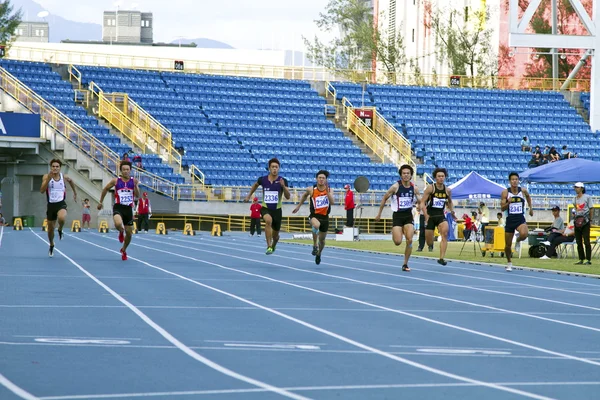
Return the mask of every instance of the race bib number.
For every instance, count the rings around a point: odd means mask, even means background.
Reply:
[[[133,192],[128,190],[126,191],[121,191],[119,192],[120,204],[125,205],[131,205],[133,202]]]
[[[327,195],[323,195],[315,198],[315,209],[318,209],[325,208],[329,207],[329,199]]]
[[[522,214],[523,212],[523,203],[519,202],[515,202],[517,203],[510,203],[509,206],[509,214]]]
[[[432,206],[434,208],[444,208],[445,206],[446,199],[433,197],[433,201]]]
[[[265,191],[264,196],[264,202],[267,204],[274,204],[278,203],[279,199],[279,192],[275,191]]]
[[[398,200],[398,208],[401,209],[407,209],[412,207],[412,204],[413,202],[411,197],[399,197]]]

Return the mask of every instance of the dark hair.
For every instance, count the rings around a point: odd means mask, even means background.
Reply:
[[[439,167],[435,169],[434,170],[432,174],[434,179],[435,177],[436,179],[437,174],[441,172],[442,173],[443,173],[446,178],[448,175],[447,169]]]
[[[61,160],[57,159],[52,159],[49,164],[50,164],[51,167],[53,165],[51,164],[58,163],[62,168],[62,164]]]
[[[402,174],[402,170],[406,169],[410,170],[411,176],[415,175],[414,174],[414,170],[410,165],[406,164],[405,164],[401,166],[398,171],[398,172],[400,176]]]
[[[526,140],[527,138],[527,136],[525,136],[524,135],[523,140]]]
[[[513,172],[510,173],[508,177],[509,181],[512,177],[513,176],[517,176],[515,177],[520,178],[519,174],[518,173],[513,171]]]
[[[84,201],[89,201],[89,199],[87,198],[85,198]]]
[[[329,176],[329,172],[326,170],[319,170],[315,176],[316,178],[320,175],[323,174],[327,179]]]
[[[268,168],[270,168],[270,166],[272,163],[276,163],[279,167],[280,165],[280,161],[276,158],[275,157],[271,159],[268,162]]]
[[[499,212],[497,214],[497,218],[498,216],[502,217],[503,215],[503,213]]]
[[[132,168],[132,163],[129,161],[121,161],[119,168],[120,171],[122,171],[122,167],[125,165],[129,166],[131,170]]]

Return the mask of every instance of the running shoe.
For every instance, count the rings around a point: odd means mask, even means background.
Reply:
[[[311,254],[314,256],[316,256],[318,252],[318,248],[317,246],[313,246],[313,249]]]
[[[271,255],[273,253],[273,249],[272,247],[268,247],[265,253],[267,255]]]
[[[120,250],[121,253],[121,257],[123,261],[125,261],[129,258],[127,258],[127,254],[125,250],[122,247]]]
[[[53,253],[54,247],[52,244],[49,248],[49,252],[48,253],[49,257],[53,257]]]
[[[587,265],[591,265],[592,264],[591,261],[587,260],[589,261],[587,261],[583,264]]]
[[[412,270],[407,266],[409,265],[405,264],[402,267],[402,271],[410,272]]]
[[[318,265],[321,263],[321,258],[320,254],[317,254],[315,258],[315,262],[317,266]]]
[[[441,258],[437,260],[438,264],[442,265],[443,266],[447,265],[447,262],[443,259]]]
[[[62,240],[63,236],[63,231],[60,229],[58,229],[59,240]]]
[[[428,248],[429,252],[432,252],[434,248],[433,244],[432,246],[429,246]]]
[[[124,241],[124,235],[123,231],[120,231],[118,237],[120,243],[123,243]]]
[[[512,271],[512,263],[508,263],[505,268],[505,271],[510,272]]]

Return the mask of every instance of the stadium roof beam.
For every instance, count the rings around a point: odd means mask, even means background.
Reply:
[[[542,48],[552,48],[553,58],[557,56],[556,49],[560,48],[579,49],[587,50],[577,65],[562,86],[561,89],[565,89],[588,57],[592,57],[591,83],[590,90],[590,125],[593,132],[600,130],[600,66],[595,65],[595,51],[600,48],[600,37],[596,35],[596,20],[598,0],[593,0],[593,13],[594,19],[592,19],[583,6],[580,0],[569,0],[575,11],[588,32],[590,36],[572,35],[562,35],[556,34],[557,23],[556,19],[557,11],[557,0],[551,2],[553,24],[553,34],[534,34],[525,32],[530,23],[532,17],[541,4],[541,0],[531,0],[520,21],[518,0],[509,0],[509,47]],[[553,72],[556,86],[558,83],[556,72]],[[553,66],[557,71],[557,60],[553,61]]]

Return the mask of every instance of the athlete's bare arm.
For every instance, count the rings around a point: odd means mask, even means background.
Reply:
[[[425,218],[426,222],[429,218],[428,214],[426,204],[429,198],[433,192],[433,184],[427,187],[424,191],[423,195],[421,199],[421,209]]]
[[[49,182],[51,178],[50,174],[44,174],[43,178],[42,179],[42,184],[40,189],[40,193],[45,193],[47,189]]]
[[[139,184],[139,180],[134,178],[134,197],[139,199],[140,195]]]
[[[280,179],[280,183],[282,188],[285,199],[288,200],[291,198],[291,195],[288,188],[287,188],[285,179],[281,177]]]
[[[100,210],[103,208],[103,202],[105,197],[109,190],[115,186],[117,181],[117,178],[113,178],[103,189],[102,191],[97,209]]]
[[[392,195],[398,191],[399,186],[398,182],[397,182],[390,186],[390,187],[383,197],[379,208],[378,213],[375,218],[376,221],[380,220],[383,209],[384,208],[387,201]]]
[[[509,206],[508,201],[508,189],[504,189],[501,194],[501,211],[505,211],[507,210]]]
[[[294,214],[298,212],[303,204],[306,200],[311,194],[312,190],[312,187],[308,187],[306,191],[305,191],[300,199],[299,203],[292,212]]]
[[[416,208],[417,212],[420,212],[420,206],[421,198],[417,185],[414,185],[414,194],[416,201]]]
[[[452,216],[455,221],[457,220],[454,209],[452,201],[451,193],[451,189],[447,188],[446,187],[447,199],[447,205],[446,205]]]
[[[533,216],[533,212],[532,201],[527,189],[526,188],[522,188],[522,192],[527,202],[529,209],[529,215],[532,216]]]
[[[244,198],[244,202],[248,202],[253,194],[259,186],[259,183],[257,182],[255,182],[247,196]]]
[[[72,189],[74,194],[73,196],[74,201],[77,201],[77,193],[76,188],[74,184],[74,182],[71,178],[66,175],[64,175],[64,180],[68,182]]]

